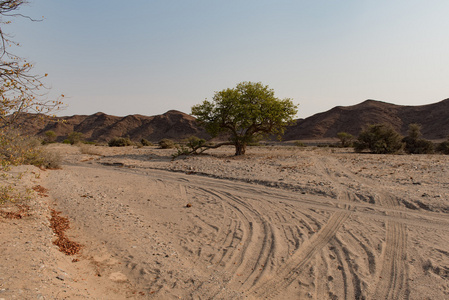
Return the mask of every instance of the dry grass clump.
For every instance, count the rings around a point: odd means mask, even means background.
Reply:
[[[25,193],[19,192],[17,188],[12,186],[13,185],[7,185],[3,186],[0,186],[0,205],[4,204],[8,202],[12,203],[16,203],[28,200],[30,200],[32,191],[27,189]]]
[[[153,143],[152,143],[146,139],[142,138],[141,141],[142,146],[153,146]]]
[[[59,168],[61,160],[59,154],[46,151],[46,149],[40,146],[41,142],[36,139],[21,135],[19,131],[10,129],[6,130],[0,130],[0,169],[6,170],[11,166],[27,164],[33,165],[44,168]]]
[[[94,145],[84,144],[78,144],[79,149],[82,154],[94,155],[103,156],[103,152],[101,148],[103,148]]]
[[[170,149],[175,148],[176,145],[174,141],[169,139],[163,139],[159,142],[159,146],[163,149]]]

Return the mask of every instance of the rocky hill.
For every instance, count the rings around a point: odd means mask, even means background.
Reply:
[[[422,129],[423,137],[429,139],[446,139],[449,135],[449,98],[437,103],[419,106],[402,106],[374,100],[367,100],[359,104],[352,106],[337,106],[328,111],[316,114],[305,119],[297,120],[296,124],[288,128],[284,136],[284,140],[301,140],[331,138],[335,138],[338,132],[346,132],[356,136],[367,124],[386,123],[393,125],[396,130],[406,136],[409,124],[413,123],[422,124]]]
[[[81,132],[86,140],[102,142],[108,141],[115,137],[128,137],[132,140],[139,141],[143,138],[153,142],[157,142],[164,138],[179,140],[189,137],[193,135],[203,138],[209,138],[204,129],[197,125],[194,117],[178,111],[171,110],[161,115],[151,116],[135,115],[131,115],[124,117],[111,116],[100,112],[92,115],[78,115],[65,117],[45,119],[32,118],[29,116],[25,116],[21,123],[22,130],[27,134],[32,135],[43,136],[45,132],[50,130],[56,133],[58,141],[64,140],[70,132]]]
[[[296,124],[287,128],[283,140],[311,140],[335,138],[338,132],[346,132],[356,136],[367,124],[386,123],[392,124],[401,134],[406,135],[409,124],[416,123],[421,124],[424,138],[435,140],[440,139],[446,139],[449,135],[449,98],[437,103],[419,106],[402,106],[374,100],[368,100],[353,106],[338,106],[328,111],[316,114],[308,118],[297,120]],[[172,110],[160,115],[153,116],[131,115],[124,117],[113,116],[102,113],[98,113],[91,115],[78,115],[53,119],[43,121],[29,116],[24,116],[21,122],[21,126],[24,132],[31,135],[43,136],[46,131],[51,130],[57,134],[59,142],[65,139],[69,133],[74,131],[83,133],[86,140],[104,142],[116,137],[129,137],[135,141],[139,141],[143,138],[153,142],[157,142],[164,138],[180,140],[194,135],[203,138],[209,138],[208,134],[195,122],[195,118],[179,111]]]

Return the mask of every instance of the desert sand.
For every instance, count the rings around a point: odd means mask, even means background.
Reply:
[[[234,157],[232,148],[220,148],[203,155],[171,160],[172,151],[153,148],[116,148],[85,146],[51,145],[49,150],[59,152],[64,157],[61,170],[44,170],[23,166],[12,170],[17,186],[32,187],[41,186],[26,203],[29,208],[20,220],[0,217],[0,299],[443,299],[449,299],[449,155],[377,155],[353,153],[351,149],[277,146],[250,147],[245,157]],[[80,253],[71,256],[61,253],[53,243],[56,237],[49,226],[50,209],[59,211],[70,220],[70,229],[66,232],[70,239],[83,245]],[[2,205],[3,210],[17,210],[16,204]]]

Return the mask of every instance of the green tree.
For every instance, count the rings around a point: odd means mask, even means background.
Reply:
[[[393,127],[389,124],[373,124],[375,125],[370,125],[364,130],[360,133],[354,147],[356,152],[361,152],[366,149],[369,149],[372,153],[381,154],[387,154],[399,152],[404,146],[401,135],[395,131]]]
[[[196,105],[192,107],[192,113],[213,137],[221,133],[225,133],[229,135],[229,142],[219,144],[209,147],[214,148],[227,144],[235,145],[235,155],[243,155],[246,151],[246,146],[250,143],[258,140],[270,134],[282,135],[286,126],[293,122],[293,118],[297,112],[297,106],[288,98],[281,100],[274,96],[274,91],[261,83],[245,82],[241,82],[234,88],[229,88],[215,93],[212,101],[204,100],[202,104]]]
[[[412,154],[430,154],[434,152],[434,144],[430,141],[421,138],[421,125],[417,124],[410,124],[409,126],[408,135],[402,141],[406,144],[404,149],[407,153]]]
[[[337,132],[337,137],[340,139],[341,147],[345,148],[347,147],[351,147],[353,142],[354,137],[350,134],[345,132],[339,132],[338,134]]]

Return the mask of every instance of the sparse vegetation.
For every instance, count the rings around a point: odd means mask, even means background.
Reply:
[[[182,155],[198,154],[208,149],[206,140],[202,139],[199,138],[195,136],[191,136],[186,140],[186,144],[184,145],[176,145],[177,151],[177,152],[172,155],[173,159],[178,157]]]
[[[378,154],[388,154],[397,153],[404,148],[404,144],[402,141],[403,137],[398,133],[394,129],[391,125],[387,124],[374,124],[370,125],[360,133],[357,140],[354,144],[354,148],[356,152],[361,152],[368,149],[373,153]]]
[[[55,135],[57,134],[53,131],[50,130],[45,132],[45,139],[43,140],[43,144],[47,144],[56,142],[57,135]]]
[[[101,150],[101,147],[98,147],[94,145],[84,144],[79,144],[79,148],[81,153],[84,154],[95,155],[102,156],[103,154]]]
[[[109,147],[118,147],[131,146],[135,144],[128,138],[121,137],[117,137],[112,139],[108,142]]]
[[[441,153],[445,154],[449,154],[449,138],[448,136],[448,140],[443,142],[438,145],[436,150]]]
[[[206,140],[205,139],[201,139],[195,136],[192,136],[187,139],[187,143],[186,144],[190,149],[196,153],[197,151],[198,150],[206,144]]]
[[[353,146],[354,139],[353,135],[350,134],[345,132],[340,132],[336,134],[340,141],[340,146],[344,148],[351,147]]]
[[[8,185],[6,186],[0,186],[0,205],[9,202],[14,202],[12,203],[19,202],[20,200],[29,199],[31,195],[25,195],[17,191],[13,186]]]
[[[28,2],[24,0],[9,0],[7,1],[0,1],[1,28],[0,29],[0,94],[0,128],[13,128],[20,115],[27,112],[36,113],[39,115],[44,115],[49,113],[53,110],[57,110],[62,103],[60,100],[48,101],[45,96],[45,87],[42,80],[48,75],[46,74],[42,76],[31,74],[33,65],[23,58],[9,52],[20,44],[11,39],[11,35],[6,33],[4,27],[12,22],[11,19],[15,17],[22,17],[34,21],[33,19],[29,17],[16,12],[23,5]]]
[[[141,144],[144,146],[153,146],[153,144],[149,141],[144,138],[141,139]]]
[[[60,164],[60,156],[54,153],[50,153],[39,147],[40,143],[39,140],[23,136],[18,131],[9,129],[11,130],[2,130],[0,137],[0,153],[1,169],[8,169],[10,166],[24,164],[29,164],[46,168],[58,168]]]
[[[41,149],[38,153],[38,154],[35,158],[31,163],[32,164],[39,167],[49,169],[58,169],[61,167],[61,163],[62,159],[59,153],[55,152],[47,151],[45,149]]]
[[[404,151],[410,154],[429,154],[434,153],[434,144],[430,141],[420,138],[422,134],[421,133],[421,125],[417,124],[410,124],[409,126],[408,135],[402,140],[405,144]]]
[[[169,139],[163,139],[158,143],[161,148],[164,149],[170,149],[175,148],[175,142]]]
[[[296,147],[306,147],[306,144],[302,143],[304,142],[299,141],[295,141],[294,144]]]
[[[84,138],[82,133],[80,132],[71,132],[67,137],[67,139],[63,141],[66,142],[66,140],[72,145],[77,144],[82,142]]]

